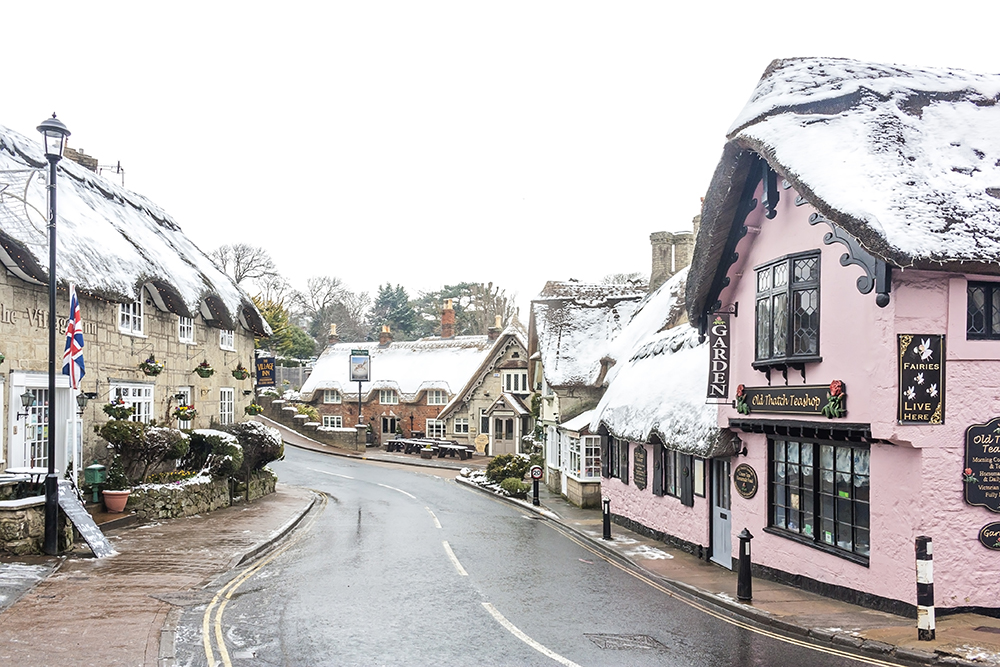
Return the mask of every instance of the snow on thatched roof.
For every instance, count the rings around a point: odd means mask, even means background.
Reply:
[[[533,333],[537,341],[537,350],[541,355],[546,382],[552,387],[569,386],[596,386],[604,382],[604,363],[610,342],[631,318],[646,293],[646,285],[632,284],[618,284],[612,285],[571,282],[549,282],[531,305]]]
[[[65,158],[58,164],[57,279],[60,285],[75,283],[79,291],[112,301],[131,302],[138,298],[142,286],[148,285],[158,306],[187,317],[201,312],[209,321],[230,329],[240,320],[260,336],[271,333],[265,321],[242,290],[185,236],[177,222],[149,199],[130,191]],[[0,125],[0,261],[15,275],[28,281],[47,284],[48,250],[46,180],[49,166],[38,143]]]
[[[895,266],[1000,274],[1000,75],[982,75],[954,69],[901,67],[830,58],[777,59],[768,67],[747,104],[730,129],[727,144],[704,202],[698,245],[702,261],[713,272],[723,245],[708,242],[728,233],[733,210],[757,154],[817,210],[856,238],[869,253]],[[694,288],[701,286],[704,268],[696,261],[693,268]],[[689,297],[689,308],[701,308],[700,299]]]

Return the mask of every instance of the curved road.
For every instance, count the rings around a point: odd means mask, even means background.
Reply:
[[[285,461],[272,465],[283,482],[312,488],[325,494],[326,500],[281,549],[212,586],[213,602],[185,609],[177,634],[177,665],[519,665],[749,666],[894,664],[863,657],[852,658],[839,649],[806,646],[797,641],[785,641],[680,599],[607,561],[548,522],[453,481],[454,472],[343,459],[288,447]]]

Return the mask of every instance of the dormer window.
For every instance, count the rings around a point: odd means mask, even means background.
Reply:
[[[394,405],[398,404],[398,395],[395,390],[387,389],[383,389],[379,391],[379,403],[383,405]]]
[[[182,343],[194,343],[194,329],[193,318],[190,317],[178,316],[178,340]]]
[[[335,389],[328,389],[323,391],[323,404],[340,404],[342,401],[341,395],[339,391]]]
[[[442,390],[428,390],[427,395],[427,405],[445,405],[448,401],[448,396],[446,391]]]
[[[126,303],[119,304],[119,328],[120,332],[130,335],[143,336],[143,304],[141,298],[131,303],[125,304]]]
[[[519,370],[515,371],[504,371],[502,377],[503,391],[508,393],[519,394],[525,394],[530,393],[528,383],[526,370]]]
[[[820,253],[815,251],[786,257],[756,268],[756,367],[771,367],[819,360],[820,266]]]

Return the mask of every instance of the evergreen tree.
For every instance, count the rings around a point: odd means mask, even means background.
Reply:
[[[370,314],[371,335],[373,339],[377,339],[383,325],[389,325],[395,340],[412,340],[417,326],[417,318],[406,291],[401,285],[393,286],[388,283],[380,287]]]

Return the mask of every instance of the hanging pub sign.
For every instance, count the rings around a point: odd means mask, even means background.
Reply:
[[[258,357],[256,360],[256,385],[259,387],[273,387],[276,385],[275,370],[275,357]]]
[[[368,382],[370,377],[370,360],[369,351],[365,349],[360,349],[356,350],[351,350],[350,361],[350,381],[355,382]]]
[[[734,406],[739,413],[747,415],[754,413],[769,413],[811,415],[821,415],[830,418],[839,418],[846,416],[846,386],[841,380],[835,380],[828,385],[810,385],[775,387],[746,387],[742,385],[737,385]]]
[[[740,496],[747,499],[753,498],[759,487],[757,474],[753,467],[745,463],[741,463],[735,469],[733,473],[733,483]]]
[[[645,490],[647,483],[647,452],[645,447],[640,444],[634,449],[634,462],[633,477],[636,487],[641,490]]]
[[[728,398],[730,359],[730,313],[716,313],[709,328],[710,362],[708,391],[707,396],[708,400],[717,399],[713,402],[725,402]]]
[[[980,542],[989,549],[996,550],[1000,550],[1000,522],[993,522],[982,527],[978,536]]]
[[[963,483],[965,490],[965,500],[967,504],[985,507],[995,512],[1000,512],[1000,416],[984,424],[971,426],[966,429],[965,444],[965,467],[963,471]]]
[[[898,368],[899,372],[898,397],[898,421],[902,424],[944,424],[945,390],[944,384],[945,372],[945,336],[940,334],[898,334]]]

